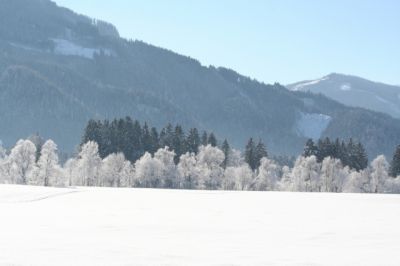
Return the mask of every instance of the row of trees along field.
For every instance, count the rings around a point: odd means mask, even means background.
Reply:
[[[153,155],[161,148],[167,147],[175,153],[174,162],[178,163],[180,158],[183,154],[190,153],[198,154],[200,146],[205,146],[210,145],[214,147],[220,146],[220,148],[224,153],[225,159],[222,165],[225,168],[229,159],[231,147],[226,139],[221,143],[212,132],[203,131],[201,134],[197,128],[192,128],[186,133],[182,126],[169,124],[158,132],[157,128],[153,127],[149,127],[147,123],[142,126],[139,121],[127,117],[124,119],[116,119],[112,121],[105,120],[103,121],[90,120],[85,128],[81,145],[85,144],[89,141],[93,141],[97,143],[99,147],[99,154],[102,159],[113,153],[123,153],[126,159],[132,162],[136,161],[140,158],[147,152]],[[259,139],[257,143],[251,138],[246,146],[245,155],[245,160],[254,171],[259,166],[261,158],[267,157],[267,151],[264,143]]]
[[[62,165],[59,162],[57,146],[51,139],[39,146],[30,140],[20,140],[10,151],[0,148],[0,183],[43,185],[48,186],[100,186],[186,189],[235,190],[254,190],[261,191],[268,190],[291,191],[330,192],[400,193],[400,147],[396,149],[391,166],[383,155],[376,157],[369,166],[362,144],[350,140],[346,142],[337,140],[332,142],[328,139],[320,140],[316,144],[311,140],[307,141],[303,154],[298,157],[292,167],[281,165],[269,158],[264,143],[250,139],[243,154],[239,151],[232,148],[226,140],[220,144],[212,133],[204,133],[199,136],[197,129],[191,129],[185,134],[182,127],[167,125],[159,134],[155,128],[148,129],[147,123],[142,126],[139,122],[127,118],[123,120],[105,121],[90,121],[85,131],[82,144],[79,153]],[[132,147],[127,148],[126,145],[140,148],[140,152],[134,151],[138,159],[130,161],[128,151],[133,151]],[[153,132],[154,146],[147,146],[146,138],[147,132]],[[180,155],[167,145],[162,147],[165,142],[181,148]],[[132,135],[130,125],[134,125],[136,135]],[[194,135],[196,140],[195,145],[190,141]],[[179,133],[180,138],[176,137],[175,132]],[[135,136],[134,140],[126,136]],[[121,129],[128,125],[128,130]],[[125,136],[121,141],[118,136]],[[113,147],[113,142],[120,146]],[[108,132],[105,136],[100,132]]]

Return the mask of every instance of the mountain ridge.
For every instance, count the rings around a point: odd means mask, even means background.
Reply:
[[[367,79],[356,76],[336,73],[332,73],[319,79],[302,81],[287,85],[287,88],[293,91],[308,91],[316,93],[321,93],[329,97],[346,105],[357,107],[361,107],[375,111],[385,113],[396,118],[400,118],[400,86],[390,85],[381,82],[371,81]]]
[[[185,128],[196,127],[202,130],[214,131],[220,139],[227,138],[234,146],[242,148],[249,137],[262,138],[266,143],[270,152],[274,154],[295,154],[301,151],[308,137],[354,138],[365,143],[370,157],[380,153],[391,154],[400,140],[400,121],[383,114],[375,113],[364,109],[347,107],[324,96],[300,91],[294,92],[277,83],[272,85],[262,83],[227,68],[201,65],[199,61],[143,42],[123,39],[114,34],[103,34],[99,29],[99,22],[73,12],[46,0],[35,0],[37,4],[29,0],[8,0],[0,2],[0,45],[0,74],[11,67],[20,66],[38,73],[62,92],[48,97],[31,97],[31,102],[23,96],[42,84],[42,80],[31,77],[22,80],[18,88],[8,80],[0,81],[1,107],[0,124],[6,124],[8,128],[0,128],[0,137],[6,145],[12,146],[16,140],[38,132],[46,138],[53,138],[63,150],[70,151],[78,144],[88,118],[103,119],[130,116],[141,121],[146,121],[159,128],[169,122],[182,124]],[[24,108],[39,116],[29,120],[20,109],[18,97],[24,99]],[[46,110],[40,107],[47,101],[60,102],[59,106],[53,106]],[[16,87],[21,91],[17,98],[9,96]],[[329,121],[322,127],[317,127],[321,121]],[[18,11],[18,21],[12,14]],[[111,29],[115,28],[110,24],[102,22]],[[69,98],[78,102],[68,102]],[[304,127],[312,129],[309,133]],[[381,143],[379,147],[373,143]],[[36,25],[32,30],[30,25]]]

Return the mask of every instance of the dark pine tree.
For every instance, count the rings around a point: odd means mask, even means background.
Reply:
[[[245,161],[250,167],[253,171],[257,168],[256,157],[256,148],[254,143],[253,138],[250,138],[246,146],[245,151]]]
[[[255,149],[255,166],[256,170],[260,165],[262,157],[263,158],[268,156],[267,150],[264,143],[263,143],[261,139],[260,139]]]
[[[152,147],[152,139],[149,127],[148,127],[147,123],[144,123],[142,130],[142,136],[141,140],[144,153],[145,152],[147,152],[151,153]]]
[[[180,156],[185,153],[186,153],[185,142],[186,142],[185,137],[184,131],[180,125],[177,125],[174,132],[172,142],[172,147],[170,147],[175,153],[176,155],[174,159],[175,159],[175,163],[178,163],[179,161]]]
[[[302,155],[305,157],[316,156],[317,156],[318,152],[318,147],[317,147],[312,139],[308,139],[305,145],[304,150]]]
[[[400,175],[400,144],[396,149],[391,162],[390,169],[390,174],[392,177],[396,177]]]
[[[212,146],[213,147],[217,147],[217,140],[214,134],[215,133],[210,133],[210,135],[208,137],[208,144]]]
[[[150,137],[151,141],[150,146],[150,153],[153,154],[159,149],[159,136],[156,128],[154,127],[151,128]]]
[[[90,141],[94,141],[98,143],[100,142],[101,136],[101,128],[102,126],[100,121],[96,121],[92,119],[90,120],[89,120],[84,132],[82,139],[81,145],[82,145]]]
[[[354,168],[358,171],[365,169],[368,165],[368,158],[367,154],[363,145],[359,142],[355,147],[355,159],[356,159]]]
[[[133,152],[132,156],[128,156],[132,158],[132,162],[133,162],[139,159],[144,153],[144,151],[142,143],[142,129],[140,123],[136,119],[133,125],[133,130],[131,134],[132,148]]]
[[[341,150],[341,144],[339,139],[337,137],[334,143],[333,141],[331,144],[331,149],[332,153],[331,157],[334,158],[340,159],[341,153],[340,148]]]
[[[204,131],[201,138],[201,143],[203,146],[207,146],[209,144],[208,141],[208,135],[206,131]]]
[[[161,148],[170,147],[168,148],[172,149],[173,145],[174,132],[172,124],[169,123],[161,132],[160,135],[160,144]]]
[[[197,128],[192,128],[191,130],[190,128],[186,141],[186,145],[188,152],[197,154],[198,153],[198,149],[201,143],[199,134]]]
[[[226,138],[222,144],[221,148],[225,156],[224,160],[222,164],[222,166],[225,170],[226,169],[228,162],[230,158],[228,157],[230,157],[231,149],[229,144],[227,140],[226,141]]]
[[[134,123],[132,119],[130,117],[126,117],[123,124],[120,134],[122,145],[122,151],[125,156],[127,160],[133,161],[134,158],[133,158],[135,150],[133,138]]]
[[[103,158],[109,155],[113,150],[113,144],[114,140],[112,124],[107,120],[102,121],[104,122],[99,122],[100,132],[100,137],[98,141],[97,141],[99,148],[99,156]]]
[[[349,155],[348,148],[345,142],[343,140],[340,145],[339,154],[339,158],[344,166],[349,166]]]
[[[318,162],[322,162],[324,158],[328,157],[332,157],[333,151],[331,142],[329,138],[328,137],[326,138],[318,141],[318,149],[317,158]]]
[[[347,154],[347,164],[350,168],[354,169],[358,168],[356,167],[357,163],[356,146],[352,138],[350,138],[348,143],[347,144],[346,150]]]

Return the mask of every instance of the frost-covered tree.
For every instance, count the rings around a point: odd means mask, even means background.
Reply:
[[[385,193],[393,193],[400,194],[400,176],[396,177],[398,178],[388,178],[385,182]]]
[[[121,176],[120,177],[120,183],[121,187],[133,187],[135,183],[135,169],[133,164],[128,160],[125,162],[125,166]]]
[[[197,161],[195,153],[186,153],[180,157],[179,163],[177,167],[178,173],[178,186],[179,188],[188,189],[193,189],[197,187],[199,183],[199,174],[200,176],[199,170],[197,166]]]
[[[0,143],[0,160],[4,160],[7,156],[7,151],[1,144],[1,140]]]
[[[119,187],[123,185],[129,185],[130,181],[129,180],[131,173],[131,166],[130,162],[126,160],[124,155],[121,153],[116,153],[118,154],[113,153],[103,159],[100,172],[101,181],[101,185],[104,186],[115,187]]]
[[[304,192],[320,191],[319,172],[320,166],[317,160],[316,156],[312,156],[306,157],[300,156],[296,161],[294,166],[292,170],[293,181],[294,189],[297,191],[306,191]]]
[[[199,187],[202,189],[217,189],[220,187],[221,181],[223,174],[223,169],[221,166],[224,160],[224,155],[222,151],[216,147],[212,147],[210,144],[206,146],[202,146],[199,148],[199,152],[197,156],[197,159],[200,176],[199,177]]]
[[[252,184],[253,178],[253,174],[254,174],[250,167],[246,164],[236,167],[234,167],[235,181],[235,189],[238,190],[250,190],[250,188]]]
[[[371,165],[372,169],[371,174],[371,192],[376,193],[381,193],[385,192],[385,183],[389,177],[389,165],[384,155],[381,155],[372,161]]]
[[[27,140],[19,140],[11,151],[9,158],[9,162],[10,172],[9,170],[10,178],[10,182],[20,184],[27,184],[30,176],[35,168],[36,154],[36,147],[31,141]]]
[[[101,159],[99,155],[97,142],[90,141],[83,145],[80,154],[79,152],[79,157],[77,165],[78,171],[79,176],[78,185],[95,186],[99,185],[99,172],[101,165]]]
[[[162,186],[163,165],[161,161],[153,158],[150,153],[146,152],[140,159],[136,161],[135,166],[135,183],[137,186],[149,188],[156,188]]]
[[[343,184],[348,174],[348,167],[343,168],[341,161],[337,159],[330,157],[326,157],[322,162],[321,171],[320,182],[321,192],[342,192]]]
[[[283,166],[282,169],[281,179],[278,181],[277,186],[278,190],[281,191],[293,191],[294,189],[294,181],[292,178],[291,169],[287,166]]]
[[[63,169],[64,175],[66,182],[67,185],[70,186],[78,184],[82,185],[81,178],[78,172],[78,159],[74,158],[71,158],[67,160],[67,161],[64,165]]]
[[[166,147],[158,150],[154,155],[154,159],[160,161],[160,162],[162,166],[162,186],[166,188],[176,188],[178,183],[178,181],[177,176],[178,178],[177,168],[174,162],[174,159],[176,155],[174,151],[170,151],[168,147]]]
[[[237,167],[234,167],[230,166],[232,167],[227,167],[224,171],[223,180],[222,178],[221,185],[221,189],[226,190],[235,190],[236,186],[237,172]]]
[[[253,181],[253,177],[254,173],[253,172],[248,165],[249,164],[242,164],[242,165],[234,167],[228,167],[224,172],[224,176],[221,185],[222,189],[227,190],[249,190],[251,186]]]
[[[28,137],[28,141],[29,140],[35,145],[36,149],[36,162],[38,161],[41,153],[42,146],[44,145],[45,141],[38,133],[37,133]]]
[[[344,182],[343,192],[352,193],[368,193],[371,191],[370,182],[370,177],[369,172],[366,168],[366,170],[357,171],[355,170],[351,171],[345,183]]]
[[[245,164],[245,160],[241,153],[241,151],[235,149],[231,149],[229,155],[227,162],[227,167],[233,167],[240,166],[244,164]]]
[[[5,183],[9,181],[9,175],[10,175],[9,171],[10,169],[9,165],[8,161],[9,162],[6,149],[1,145],[0,146],[0,183]]]
[[[52,140],[48,140],[42,145],[40,155],[35,172],[32,176],[31,181],[34,185],[53,186],[64,186],[65,184],[64,180],[63,173],[59,164],[59,160],[57,152],[57,145]]]
[[[267,190],[275,190],[275,188],[279,178],[279,167],[274,161],[265,157],[261,159],[261,164],[259,168],[258,169],[258,174],[255,179],[254,182],[254,189],[262,191]]]

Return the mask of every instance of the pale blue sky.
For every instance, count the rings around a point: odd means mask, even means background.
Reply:
[[[333,72],[357,75],[373,80],[400,85],[400,1],[396,0],[240,0],[203,0],[199,1],[175,0],[55,0],[58,4],[72,9],[82,14],[108,21],[116,25],[123,37],[141,40],[198,59],[203,65],[225,66],[267,83],[278,82],[285,84],[301,80],[317,78]]]

